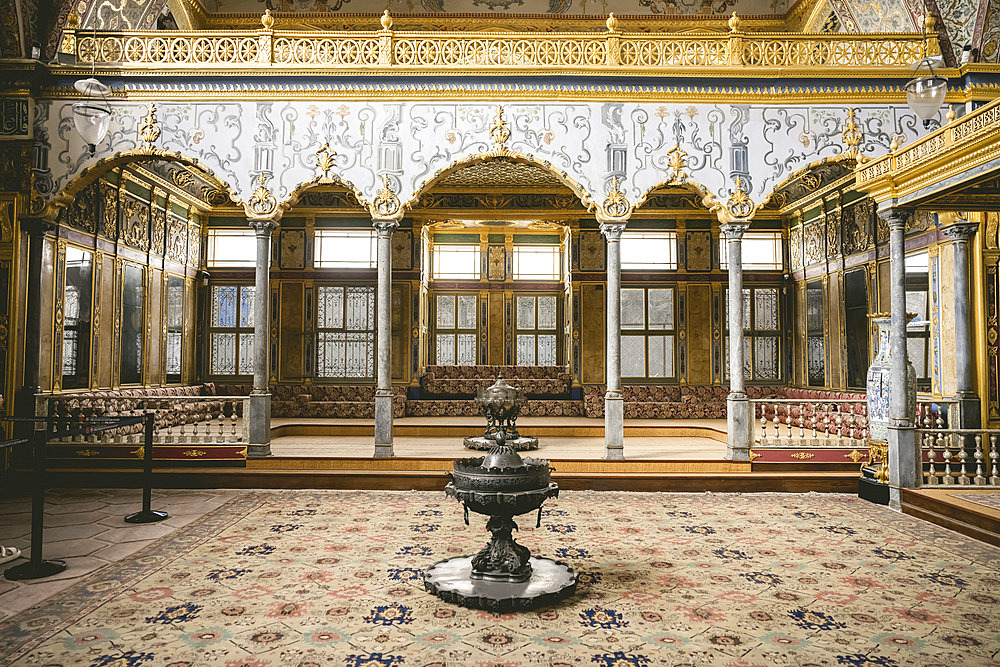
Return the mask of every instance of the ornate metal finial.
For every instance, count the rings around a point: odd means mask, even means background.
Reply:
[[[626,217],[631,209],[630,204],[624,194],[620,191],[618,178],[614,177],[612,181],[612,186],[602,204],[603,213],[609,218],[616,219],[622,219]]]
[[[273,215],[277,209],[277,201],[266,184],[266,177],[263,171],[258,174],[258,186],[251,195],[246,204],[246,211],[251,217],[258,218],[267,218]]]
[[[687,180],[687,174],[685,174],[687,153],[679,147],[679,142],[675,142],[675,146],[667,152],[669,166],[673,170],[674,174],[670,182],[672,184],[684,184]]]
[[[397,215],[400,211],[400,202],[393,190],[391,186],[388,174],[383,175],[383,187],[379,190],[371,205],[372,214],[381,218],[391,218]]]
[[[494,144],[494,152],[498,153],[502,153],[506,151],[506,143],[510,136],[510,130],[504,118],[503,106],[498,105],[496,117],[490,131],[490,135]]]
[[[265,9],[264,13],[261,17],[261,23],[265,30],[269,30],[273,27],[275,20],[271,13],[271,9]]]
[[[888,149],[892,152],[894,152],[899,148],[901,144],[899,135],[894,135]]]
[[[67,29],[76,30],[79,26],[80,19],[78,15],[74,9],[68,16],[66,25]]]
[[[743,219],[747,218],[752,214],[754,209],[754,205],[744,188],[743,180],[741,176],[737,175],[734,181],[735,187],[732,191],[726,205],[727,212],[734,218]]]
[[[606,21],[606,25],[608,32],[613,32],[617,29],[618,21],[616,17],[615,17],[613,13],[609,13],[608,17]]]
[[[734,9],[734,11],[728,21],[731,32],[738,32],[740,29],[742,21]]]
[[[383,30],[388,31],[392,28],[393,24],[393,20],[388,9],[386,9],[383,14],[380,18],[380,23],[382,26]]]
[[[946,119],[948,123],[952,122],[957,118],[957,114],[954,108],[949,106],[949,110],[946,114]]]
[[[329,179],[329,172],[336,164],[334,159],[337,155],[336,151],[329,148],[328,142],[324,142],[323,144],[315,153],[317,157],[317,168],[323,171],[323,179]]]
[[[139,137],[143,143],[142,150],[151,150],[160,133],[156,116],[156,107],[155,103],[151,103],[148,107],[146,116],[143,119],[143,124],[139,130]]]
[[[928,10],[925,14],[923,22],[923,27],[926,33],[930,34],[936,32],[936,19],[934,15]]]
[[[856,111],[852,108],[847,109],[847,118],[842,133],[842,139],[845,145],[844,156],[856,160],[859,153],[859,147],[864,135],[856,121]]]

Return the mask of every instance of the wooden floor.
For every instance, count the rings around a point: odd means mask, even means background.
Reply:
[[[1000,496],[1000,488],[984,489],[967,486],[952,485],[917,489],[903,489],[901,493],[902,511],[996,546],[1000,546],[1000,508],[990,507],[955,495],[970,496],[985,494]]]

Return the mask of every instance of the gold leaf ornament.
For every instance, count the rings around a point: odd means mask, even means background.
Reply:
[[[674,174],[670,184],[682,184],[686,182],[687,178],[686,172],[685,174],[687,153],[679,145],[679,141],[667,153],[669,166],[673,170]]]
[[[323,144],[315,153],[317,157],[317,168],[323,172],[323,179],[329,179],[329,172],[335,165],[335,158],[337,155],[336,151],[330,148],[328,142],[324,142]]]
[[[383,186],[377,194],[372,203],[372,213],[379,217],[388,218],[396,216],[400,211],[400,202],[397,196],[392,189],[388,175],[383,175]]]
[[[615,219],[619,219],[627,217],[631,207],[627,199],[620,190],[618,178],[614,177],[612,182],[612,186],[602,204],[602,209],[607,217]]]
[[[264,173],[260,172],[258,178],[258,185],[250,197],[247,202],[247,209],[249,213],[255,217],[266,217],[274,213],[277,209],[277,201],[266,184],[266,178]]]
[[[143,150],[150,150],[160,135],[160,130],[156,116],[157,108],[155,102],[148,105],[146,116],[143,119],[143,124],[140,128],[139,132],[139,136],[143,144]]]
[[[851,159],[856,159],[859,153],[861,143],[863,139],[863,134],[856,120],[856,111],[852,108],[847,110],[847,116],[844,127],[842,131],[842,139],[845,146],[844,156]]]
[[[503,107],[498,104],[497,111],[497,115],[491,128],[490,135],[494,144],[494,151],[497,153],[502,153],[506,151],[506,143],[510,137],[510,130],[504,117]]]
[[[731,193],[726,206],[728,212],[734,218],[747,218],[754,212],[754,205],[744,188],[743,180],[741,176],[736,176],[734,183],[735,186]]]

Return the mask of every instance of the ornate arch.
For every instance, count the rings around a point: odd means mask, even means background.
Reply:
[[[284,213],[292,208],[306,192],[316,187],[327,185],[342,187],[349,191],[355,198],[362,209],[366,211],[370,210],[370,203],[364,198],[363,194],[354,184],[338,175],[334,174],[329,176],[319,176],[308,181],[302,182],[289,192],[286,198],[279,203],[279,209]]]
[[[160,149],[136,149],[120,152],[100,159],[83,169],[73,177],[59,193],[46,203],[46,218],[55,213],[57,209],[69,205],[78,193],[102,175],[116,168],[145,160],[162,160],[180,163],[186,166],[193,167],[205,173],[215,180],[228,195],[232,202],[239,205],[243,203],[229,183],[216,175],[212,169],[197,159],[179,152]]]
[[[820,188],[853,172],[858,163],[856,159],[843,153],[813,161],[791,173],[784,179],[774,186],[758,205],[760,209],[779,210],[784,208],[787,204],[800,198],[794,196],[797,191],[806,192]],[[811,173],[818,171],[824,173]]]
[[[420,183],[416,190],[407,201],[402,204],[401,209],[412,209],[420,199],[424,195],[433,189],[439,183],[452,174],[462,169],[478,164],[491,161],[503,161],[534,166],[548,173],[569,189],[580,201],[583,206],[589,211],[594,210],[597,206],[590,192],[574,179],[565,171],[557,169],[552,163],[546,160],[540,160],[531,155],[514,152],[501,147],[491,152],[481,153],[466,157],[453,162],[437,171],[434,175]]]
[[[725,213],[725,205],[717,200],[716,195],[699,182],[688,179],[679,182],[676,178],[669,178],[654,184],[642,192],[633,207],[633,212],[640,209],[658,189],[669,186],[682,187],[700,199],[701,204],[710,212],[716,215],[721,222],[725,222],[722,217]]]

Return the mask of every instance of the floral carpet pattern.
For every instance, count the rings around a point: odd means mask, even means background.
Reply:
[[[963,493],[948,494],[958,499],[979,504],[988,507],[995,509],[1000,509],[1000,493],[983,493],[977,494]]]
[[[546,504],[540,528],[533,528],[534,517],[522,517],[518,540],[536,553],[570,563],[580,575],[577,594],[560,605],[526,613],[498,615],[448,605],[422,590],[421,570],[439,559],[476,551],[486,542],[485,519],[473,514],[471,528],[463,525],[461,507],[440,493],[277,491],[244,493],[203,519],[0,625],[0,664],[109,667],[217,665],[223,666],[472,667],[651,667],[655,665],[1000,665],[1000,550],[850,496],[806,494],[661,494],[569,492]]]

